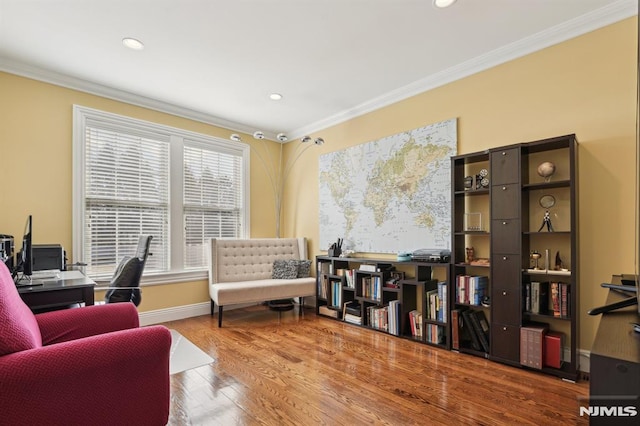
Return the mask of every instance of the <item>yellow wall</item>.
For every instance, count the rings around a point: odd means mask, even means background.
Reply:
[[[65,247],[70,261],[80,260],[72,252],[72,106],[75,104],[227,139],[231,132],[225,129],[80,92],[0,72],[0,159],[3,166],[0,190],[0,233],[14,235],[18,250],[26,218],[29,214],[33,215],[34,244],[59,243]],[[275,237],[273,196],[263,165],[252,154],[251,169],[251,237]],[[207,282],[203,281],[145,287],[140,310],[145,311],[209,301]],[[247,134],[242,137],[258,149],[263,148]],[[267,145],[276,156],[278,144],[267,140]],[[98,300],[104,295],[100,293],[95,296]]]
[[[632,18],[413,97],[349,121],[318,132],[327,141],[320,150],[308,151],[298,164],[288,184],[284,217],[284,235],[303,235],[311,238],[310,253],[317,254],[327,248],[318,246],[318,156],[327,153],[454,117],[458,117],[458,153],[467,153],[504,145],[575,133],[579,142],[579,174],[580,320],[580,348],[590,349],[599,318],[586,315],[586,309],[603,304],[607,293],[598,284],[609,281],[612,274],[632,273],[634,269],[634,222],[636,55],[636,18]]]
[[[581,348],[590,349],[598,319],[583,314],[589,307],[603,304],[606,293],[598,285],[615,273],[630,272],[634,269],[633,211],[635,163],[636,18],[632,18],[510,62],[318,132],[328,142],[323,146],[308,150],[296,164],[288,181],[285,196],[283,236],[307,236],[310,240],[310,256],[322,253],[318,243],[318,155],[454,117],[458,117],[458,152],[463,153],[576,132],[579,142],[579,216],[581,295],[580,306]],[[0,232],[20,236],[26,215],[34,214],[35,243],[58,242],[71,249],[71,163],[72,105],[77,104],[216,136],[227,138],[230,132],[220,128],[0,72],[0,154],[3,180],[0,186]],[[261,164],[254,158],[252,162],[251,203],[252,237],[274,236],[273,197]],[[206,281],[149,287],[145,289],[141,311],[208,301]],[[26,194],[19,189],[23,181],[30,192]],[[291,152],[295,144],[287,144],[286,152]]]

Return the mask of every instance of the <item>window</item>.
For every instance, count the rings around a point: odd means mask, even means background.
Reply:
[[[206,256],[207,252],[206,241],[213,237],[237,237],[242,227],[242,189],[239,185],[241,181],[241,158],[236,155],[218,152],[199,146],[192,146],[193,142],[186,141],[183,152],[184,164],[183,178],[185,246],[184,261],[185,268],[196,268],[206,265]]]
[[[214,237],[245,237],[248,233],[247,191],[248,149],[246,145],[81,107],[74,106],[74,258],[87,264],[87,274],[97,278],[109,278],[122,258],[134,254],[139,234],[149,234],[153,236],[150,256],[145,267],[145,274],[163,274],[162,282],[174,280],[163,275],[178,274],[175,280],[194,278],[188,271],[201,271],[207,267],[207,239]]]

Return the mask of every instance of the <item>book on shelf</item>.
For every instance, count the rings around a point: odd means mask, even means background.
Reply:
[[[362,325],[361,308],[360,304],[357,300],[348,301],[344,302],[343,307],[342,317],[345,322],[348,322],[353,324]]]
[[[483,298],[486,294],[488,290],[488,276],[476,275],[472,276],[468,275],[458,275],[456,278],[456,301],[463,304],[480,305]]]
[[[570,295],[571,291],[570,285],[566,283],[560,283],[560,298],[561,318],[569,318],[571,315],[571,308],[570,303],[571,299]]]
[[[327,274],[331,273],[331,263],[327,262],[318,261],[316,271],[317,269],[318,274]]]
[[[489,342],[489,338],[490,330],[488,322],[486,317],[483,311],[479,310],[470,310],[469,317],[471,321],[472,328],[476,335],[484,352],[490,352]]]
[[[368,325],[373,328],[385,331],[388,331],[388,306],[378,307],[380,306],[371,306],[367,308],[368,314]]]
[[[548,325],[544,324],[528,324],[530,325],[520,327],[520,360],[522,365],[532,368],[539,369],[543,369],[544,355],[544,350],[545,336],[548,330]]]
[[[564,334],[559,332],[547,332],[544,338],[544,360],[543,365],[546,366],[559,369],[562,367],[563,361],[564,339]]]
[[[355,288],[354,271],[353,269],[347,269],[345,270],[344,271],[345,280],[346,282],[346,286],[349,288]]]
[[[427,319],[443,322],[447,322],[447,282],[438,282],[434,279],[433,281],[436,285],[435,289],[426,291],[425,295],[427,304]]]
[[[362,318],[359,316],[354,315],[349,313],[346,313],[345,317],[344,315],[344,321],[349,323],[358,325],[362,325]]]
[[[335,307],[340,308],[342,305],[342,281],[331,281],[332,291],[332,298],[331,305]]]
[[[328,298],[329,292],[329,283],[328,278],[324,275],[323,274],[318,282],[318,287],[319,285],[318,291],[319,297],[326,300]]]
[[[418,338],[422,337],[422,313],[417,310],[413,310],[409,312],[409,319],[411,331],[412,336]]]
[[[389,325],[388,330],[390,334],[396,335],[400,335],[400,317],[401,305],[399,300],[393,300],[389,302],[388,309],[388,321]]]
[[[363,297],[374,300],[380,301],[382,292],[382,280],[380,276],[368,276],[362,277],[361,284],[361,293]]]
[[[426,331],[426,341],[430,343],[437,344],[444,344],[445,342],[444,332],[444,328],[436,324],[428,324]]]
[[[361,271],[368,272],[376,272],[376,265],[370,264],[361,264],[359,267],[360,272]]]
[[[553,312],[554,317],[561,317],[561,302],[560,304],[561,298],[560,291],[559,286],[560,288],[560,283],[556,282],[550,282],[551,303],[551,307]]]
[[[435,290],[430,290],[426,292],[425,296],[426,296],[427,309],[426,314],[426,318],[430,320],[437,320],[437,313],[439,301],[438,298],[438,289],[433,289]]]
[[[356,300],[357,301],[348,301],[344,303],[344,308],[345,312],[353,315],[360,316],[361,316],[361,307],[360,303]]]
[[[469,279],[469,275],[458,275],[456,278],[456,301],[459,303],[466,303],[465,300],[467,300],[466,294],[467,292],[467,287]]]
[[[531,308],[530,312],[536,314],[547,314],[549,309],[548,310],[549,294],[549,282],[531,281]]]
[[[460,309],[455,309],[451,311],[451,345],[453,350],[459,350],[460,346],[460,341],[459,337],[460,333],[459,326],[459,321]]]
[[[473,325],[471,317],[471,310],[463,310],[462,313],[463,322],[462,327],[465,328],[470,338],[471,347],[475,350],[482,351],[483,349],[482,345]]]
[[[525,283],[524,292],[524,311],[536,314],[552,315],[557,318],[569,318],[571,314],[570,307],[570,284],[561,282],[533,282],[529,283]]]
[[[448,322],[447,317],[448,310],[447,295],[447,282],[442,281],[437,283],[438,293],[439,306],[438,308],[436,321],[437,320],[444,323]]]

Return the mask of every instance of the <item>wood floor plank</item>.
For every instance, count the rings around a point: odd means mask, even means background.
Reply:
[[[297,310],[279,313],[262,306],[226,311],[222,329],[217,327],[217,317],[203,316],[165,323],[169,327],[175,329],[216,360],[211,364],[171,376],[171,425],[354,425],[375,424],[404,425],[415,424],[480,425],[524,424],[533,425],[588,424],[588,420],[579,416],[579,398],[588,397],[588,384],[584,382],[573,384],[537,372],[506,366],[473,356],[455,353],[317,316],[309,309],[300,317]]]

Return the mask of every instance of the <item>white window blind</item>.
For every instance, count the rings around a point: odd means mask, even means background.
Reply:
[[[87,266],[87,273],[93,276],[111,275],[122,257],[133,255],[140,234],[149,234],[153,236],[150,256],[145,267],[145,272],[160,272],[169,270],[169,135],[143,131],[88,119],[85,128],[85,169],[84,254],[83,258]]]
[[[144,272],[144,283],[162,283],[200,280],[205,278],[208,265],[207,242],[211,237],[230,237],[247,238],[249,234],[249,145],[75,105],[74,110],[73,251],[71,260],[88,263],[86,273],[99,280],[110,278],[123,257],[134,255],[138,238],[142,233],[154,236]]]
[[[184,239],[185,248],[183,261],[185,268],[201,268],[207,266],[207,240],[214,237],[241,237],[243,212],[243,162],[242,152],[225,152],[190,141],[185,141],[183,156],[183,183],[184,205],[183,216],[185,232]]]

